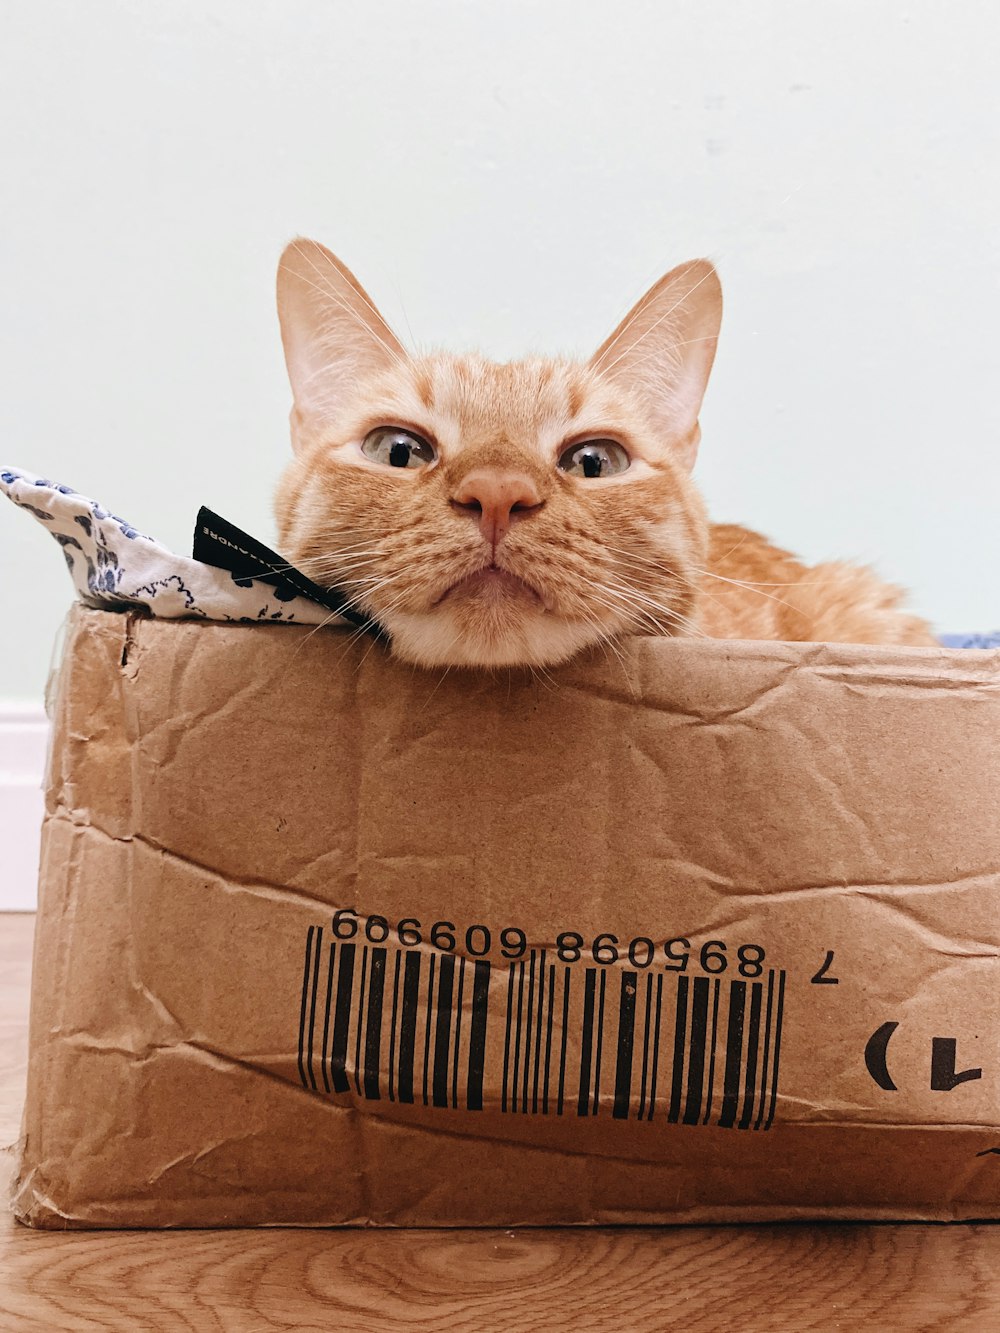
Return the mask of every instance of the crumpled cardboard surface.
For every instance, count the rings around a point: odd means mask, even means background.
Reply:
[[[59,681],[44,833],[23,1152],[13,1205],[20,1220],[45,1228],[281,1224],[494,1225],[842,1218],[962,1218],[1000,1215],[1000,652],[639,639],[539,677],[419,674],[345,633],[152,620],[77,609]]]

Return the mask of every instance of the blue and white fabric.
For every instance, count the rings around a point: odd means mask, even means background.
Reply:
[[[301,596],[287,597],[260,580],[239,578],[223,570],[174,554],[108,509],[67,487],[16,468],[1,468],[0,490],[21,508],[33,515],[60,544],[80,601],[91,607],[119,611],[143,607],[156,618],[191,618],[235,622],[281,622],[302,624],[345,623],[327,608]]]

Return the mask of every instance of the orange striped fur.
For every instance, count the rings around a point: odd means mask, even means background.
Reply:
[[[628,633],[906,644],[933,644],[929,626],[901,608],[901,593],[865,568],[840,562],[807,567],[748,528],[711,525],[690,474],[699,441],[698,413],[713,359],[721,312],[721,292],[714,268],[705,260],[683,265],[656,284],[588,363],[540,359],[497,364],[476,356],[410,356],[357,282],[336,258],[314,242],[294,241],[279,267],[278,295],[284,345],[295,401],[292,416],[294,455],[275,497],[281,550],[320,584],[341,586],[391,633],[394,653],[421,666],[546,666]],[[492,546],[471,507],[458,502],[469,479],[493,475],[518,478],[533,498],[530,506],[513,506],[506,532]],[[360,450],[368,433],[380,426],[404,427],[430,443],[436,454],[432,465],[404,469],[375,462]],[[621,474],[593,479],[565,473],[555,465],[568,444],[606,438],[623,446],[632,463]]]

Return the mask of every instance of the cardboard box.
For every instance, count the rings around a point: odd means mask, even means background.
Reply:
[[[1000,1216],[1000,652],[638,639],[542,676],[427,675],[391,661],[380,646],[334,631],[152,620],[77,609],[59,681],[43,850],[23,1152],[13,1206],[23,1222],[46,1227],[628,1223],[806,1218],[946,1219]]]

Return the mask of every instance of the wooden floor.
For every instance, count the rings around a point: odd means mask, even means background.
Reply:
[[[1000,1226],[815,1226],[516,1232],[347,1232],[325,1231],[62,1233],[31,1232],[10,1220],[0,1224],[0,1331],[183,1330],[255,1333],[265,1330],[593,1330],[679,1329],[684,1333],[803,1333],[807,1330],[1000,1330]],[[0,914],[0,1143],[14,1145],[23,1090],[32,917]],[[4,1188],[12,1162],[11,1150],[2,1157]]]

